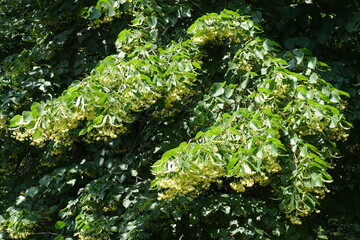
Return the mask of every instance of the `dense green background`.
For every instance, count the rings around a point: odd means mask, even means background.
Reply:
[[[312,0],[203,1],[101,0],[97,1],[81,0],[56,0],[52,1],[32,0],[0,0],[0,208],[0,239],[241,239],[356,239],[360,234],[360,211],[357,207],[360,203],[360,158],[360,95],[359,57],[360,53],[360,7],[358,1]],[[152,46],[165,49],[163,53],[173,56],[183,57],[181,45],[179,51],[166,49],[172,42],[184,42],[188,37],[186,30],[200,17],[211,12],[220,13],[223,9],[240,10],[262,26],[261,37],[280,43],[279,55],[295,49],[301,49],[330,66],[317,74],[337,88],[349,94],[343,114],[353,125],[346,142],[338,141],[337,146],[340,151],[339,157],[331,159],[333,167],[328,170],[334,181],[327,186],[330,190],[319,206],[320,213],[303,218],[301,225],[293,225],[279,209],[278,202],[270,197],[272,188],[256,186],[241,195],[225,187],[213,186],[193,201],[181,196],[173,200],[157,201],[157,191],[150,189],[150,182],[154,177],[151,172],[151,166],[165,152],[194,137],[196,132],[206,130],[214,121],[217,109],[205,110],[219,103],[208,103],[201,98],[191,97],[183,106],[192,109],[197,101],[204,102],[204,106],[197,106],[193,113],[186,111],[177,111],[173,120],[160,121],[150,118],[150,110],[132,114],[135,122],[126,126],[132,130],[124,136],[88,143],[86,138],[76,138],[61,146],[51,141],[42,146],[33,146],[30,141],[18,141],[12,135],[12,130],[8,127],[12,118],[30,110],[33,103],[51,101],[58,98],[71,85],[77,89],[78,80],[98,78],[107,74],[105,70],[116,66],[116,61],[105,57],[120,55],[124,49],[129,59],[142,54],[141,49],[144,31],[149,33],[148,40],[152,44],[142,51],[153,52]],[[203,77],[204,85],[192,90],[201,92],[212,91],[213,96],[217,95],[219,85],[206,84],[206,80],[213,81],[224,74],[228,61],[219,57],[231,48],[222,49],[216,46],[206,46],[211,59],[202,66],[209,71]],[[139,30],[139,37],[134,33],[129,34],[127,40],[117,40],[120,32],[125,29]],[[70,133],[74,136],[87,127],[84,123]],[[164,58],[170,66],[176,60]],[[158,106],[166,108],[166,103],[159,102]],[[196,112],[207,113],[205,118]],[[196,63],[191,66],[197,71]],[[96,125],[103,119],[97,118]],[[125,60],[121,66],[127,67]]]

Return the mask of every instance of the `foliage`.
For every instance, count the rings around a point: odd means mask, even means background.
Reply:
[[[27,1],[28,7],[25,13],[20,10],[25,1],[1,1],[0,16],[10,16],[0,20],[1,45],[0,86],[1,180],[0,195],[0,238],[35,239],[301,239],[325,239],[333,237],[350,237],[358,232],[358,217],[345,210],[332,211],[335,204],[351,204],[357,201],[357,194],[350,203],[338,194],[356,189],[358,184],[357,151],[359,135],[356,131],[348,132],[350,126],[357,130],[360,113],[357,69],[352,64],[359,49],[358,39],[359,7],[350,3],[339,6],[334,1],[329,9],[321,1],[249,1],[253,6],[240,1],[170,1],[136,0],[54,1],[50,4],[40,0]],[[337,55],[346,49],[352,52],[349,56]],[[339,14],[345,9],[349,17],[345,19]],[[11,29],[10,22],[15,22],[17,27]]]

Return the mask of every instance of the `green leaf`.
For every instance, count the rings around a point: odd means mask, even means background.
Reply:
[[[96,125],[100,125],[102,123],[104,116],[102,115],[97,116],[93,121],[93,124]]]
[[[337,90],[333,90],[332,92],[331,90],[331,97],[330,101],[334,103],[338,103],[340,102],[339,93]]]
[[[229,9],[224,9],[223,12],[229,15],[236,17],[240,17],[240,14],[234,11],[228,10]]]
[[[178,148],[174,148],[176,149],[172,149],[164,153],[161,159],[163,160],[167,160],[168,159],[174,155],[178,152]]]
[[[318,75],[316,73],[312,73],[309,78],[309,82],[313,84],[316,84],[318,79]]]
[[[231,210],[231,207],[229,206],[224,206],[223,205],[222,210],[225,214],[229,214]]]
[[[240,22],[240,27],[246,30],[250,30],[253,26],[253,22],[249,20],[245,20]]]
[[[280,58],[274,58],[270,60],[273,62],[278,63],[282,65],[289,65],[287,64],[289,63],[284,60]]]
[[[256,157],[262,159],[264,156],[264,154],[262,150],[261,149],[256,153]]]
[[[254,22],[258,22],[257,23],[262,21],[262,13],[259,11],[253,11],[252,14],[252,19]]]
[[[264,52],[260,50],[255,49],[254,51],[256,56],[260,59],[263,60],[264,58]]]
[[[39,182],[40,184],[46,187],[48,187],[50,183],[52,180],[52,179],[49,175],[45,175]]]
[[[10,125],[8,126],[12,127],[16,127],[19,126],[22,119],[22,116],[18,115],[14,116],[10,121]]]
[[[72,179],[68,181],[65,183],[73,186],[74,186],[76,181],[76,179]]]
[[[300,152],[300,156],[302,157],[306,157],[308,153],[308,150],[307,145],[305,145],[301,147]]]
[[[34,118],[31,112],[29,111],[24,111],[22,114],[22,118],[24,122],[28,123],[34,119]]]
[[[6,221],[4,217],[1,215],[0,216],[0,224],[2,224]]]
[[[227,165],[227,171],[230,173],[233,168],[234,167],[237,162],[238,164],[239,159],[237,158],[236,154],[233,154],[231,159]]]
[[[18,196],[16,201],[16,205],[19,205],[26,200],[26,197],[25,197],[21,195],[19,196]]]
[[[186,76],[192,79],[196,79],[197,75],[193,73],[188,72],[184,72]]]
[[[264,45],[262,45],[265,50],[269,52],[270,51],[271,51],[273,47],[272,46],[272,41],[271,41],[268,39],[266,39],[263,44]]]
[[[322,187],[324,184],[322,178],[322,174],[312,174],[311,177],[312,182],[315,187]]]
[[[287,74],[288,72],[289,76],[292,76],[299,80],[307,80],[309,79],[305,76],[300,74],[298,74],[294,72],[287,71]]]
[[[30,187],[32,188],[28,188],[25,193],[29,196],[33,198],[39,191],[40,190],[36,187]]]
[[[241,168],[244,174],[247,175],[252,173],[252,171],[250,167],[247,163],[243,163],[241,166]]]
[[[315,116],[320,117],[324,117],[325,115],[323,113],[323,109],[319,106],[318,108],[317,106],[314,112]]]
[[[129,199],[125,199],[123,202],[123,206],[126,208],[128,208],[131,204],[132,203]]]
[[[101,15],[100,11],[96,8],[92,6],[92,7],[89,8],[90,18],[91,19],[96,19],[101,17]]]
[[[292,51],[294,55],[297,62],[297,64],[299,64],[303,61],[304,55],[303,51],[302,51],[298,49],[295,49]]]
[[[227,98],[231,98],[232,97],[234,92],[234,88],[232,88],[229,86],[225,86],[224,91],[226,99]]]
[[[211,94],[214,98],[215,97],[222,95],[225,91],[223,87],[223,84],[219,83],[214,83],[213,86],[212,85],[210,92],[211,90]]]
[[[201,69],[201,65],[200,64],[196,62],[192,62],[192,65],[197,68],[200,69]]]
[[[327,183],[333,182],[332,181],[332,179],[331,174],[330,176],[327,172],[321,171],[322,175],[325,179],[322,180]]]
[[[203,136],[204,133],[201,131],[200,131],[196,134],[195,139],[199,139],[202,135]]]
[[[330,124],[329,127],[331,128],[335,128],[338,124],[338,123],[340,120],[338,115],[333,115],[331,118]]]
[[[235,69],[239,68],[238,67],[238,65],[232,61],[229,61],[228,63],[228,67],[230,70]]]
[[[273,144],[270,146],[270,151],[269,151],[271,155],[276,156],[278,153],[277,145]]]
[[[307,67],[310,69],[315,69],[316,65],[317,59],[316,57],[312,57],[309,61]]]
[[[270,90],[270,89],[262,87],[258,87],[258,91],[264,93],[268,95],[272,95],[273,93],[274,92]]]
[[[146,76],[148,75],[142,74],[140,75],[141,79],[145,80],[150,83],[151,81],[150,77]]]
[[[62,221],[57,221],[55,224],[55,228],[61,230],[59,229],[63,229],[66,225],[66,223]]]
[[[111,17],[115,16],[116,12],[114,8],[115,7],[109,6],[108,9],[107,16]]]
[[[41,115],[43,115],[44,111],[42,111],[40,103],[35,102],[31,107],[31,111],[34,117],[36,117],[40,116],[40,114],[39,111],[43,113]]]

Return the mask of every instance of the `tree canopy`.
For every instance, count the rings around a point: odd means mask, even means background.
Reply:
[[[102,0],[86,1],[0,0],[0,162],[0,239],[309,239],[355,238],[360,234],[359,213],[352,207],[359,203],[359,162],[360,78],[358,72],[360,8],[357,2],[282,0],[232,1]]]

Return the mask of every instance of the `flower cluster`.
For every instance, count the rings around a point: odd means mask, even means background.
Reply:
[[[199,162],[194,162],[192,167],[184,171],[177,168],[172,170],[172,178],[165,177],[157,180],[157,185],[166,190],[158,194],[158,199],[173,199],[178,195],[193,198],[200,194],[204,189],[208,189],[210,187],[211,183],[220,181],[220,179],[225,173],[224,167],[220,165],[212,163],[211,162],[206,164]]]
[[[220,44],[224,42],[226,40],[234,40],[238,39],[234,36],[236,36],[236,31],[232,31],[231,29],[221,29],[211,28],[203,31],[192,38],[193,42],[197,44],[203,45],[210,44]]]
[[[88,143],[91,143],[95,141],[106,141],[110,139],[114,139],[118,137],[118,135],[122,134],[127,133],[128,129],[124,126],[121,124],[115,127],[113,126],[104,126],[97,128],[94,129],[88,133],[84,136],[83,140]]]

